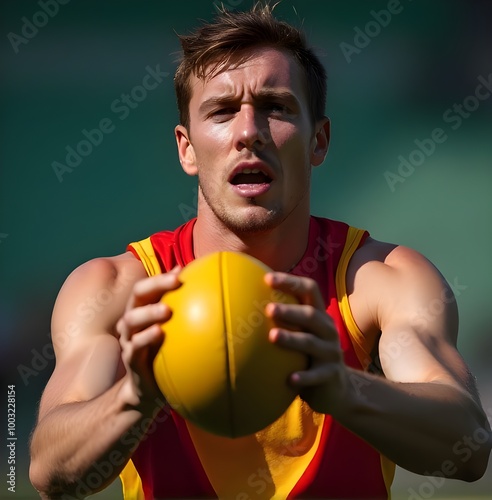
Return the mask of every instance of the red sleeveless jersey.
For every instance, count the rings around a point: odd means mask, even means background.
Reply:
[[[364,441],[343,427],[329,415],[316,414],[298,397],[284,417],[260,433],[243,438],[231,439],[211,435],[194,427],[169,408],[164,408],[144,436],[120,477],[125,499],[136,500],[149,500],[163,498],[231,498],[235,500],[260,498],[389,499],[395,465]],[[366,369],[377,338],[368,338],[358,328],[351,314],[346,290],[345,275],[351,256],[364,242],[369,233],[340,222],[311,216],[308,246],[303,257],[290,273],[313,278],[318,284],[326,305],[326,309],[335,322],[347,366],[361,370]],[[145,240],[130,244],[128,248],[141,260],[149,276],[168,271],[176,265],[185,266],[193,260],[193,219],[175,230],[156,233]]]

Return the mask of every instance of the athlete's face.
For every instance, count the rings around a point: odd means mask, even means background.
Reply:
[[[241,64],[232,66],[205,80],[191,77],[192,95],[189,106],[190,122],[189,131],[181,126],[175,128],[181,162],[186,173],[199,176],[199,213],[219,222],[234,232],[248,232],[272,229],[290,217],[295,220],[296,214],[308,214],[311,168],[322,163],[327,150],[329,129],[326,118],[314,125],[309,112],[304,76],[299,66],[291,56],[273,49],[264,48],[256,51]]]

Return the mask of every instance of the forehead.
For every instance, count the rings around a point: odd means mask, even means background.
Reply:
[[[270,48],[256,48],[244,53],[225,67],[220,68],[210,76],[200,80],[195,74],[191,76],[191,82],[192,93],[190,105],[195,101],[199,103],[209,97],[222,95],[253,96],[261,90],[266,88],[287,90],[296,96],[300,101],[304,101],[306,96],[306,88],[304,72],[293,56],[285,52]]]

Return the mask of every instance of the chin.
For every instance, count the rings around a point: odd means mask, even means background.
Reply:
[[[231,231],[237,234],[248,234],[263,233],[274,229],[279,226],[282,221],[282,216],[278,211],[272,210],[267,210],[263,209],[261,215],[255,210],[245,214],[224,214],[225,216],[220,217],[221,222]]]

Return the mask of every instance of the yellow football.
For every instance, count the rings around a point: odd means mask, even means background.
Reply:
[[[183,269],[180,275],[181,287],[165,294],[162,299],[173,311],[171,319],[162,325],[166,337],[154,361],[154,373],[158,386],[169,403],[182,417],[209,432],[228,437],[237,437],[252,434],[266,427],[282,415],[297,395],[286,380],[292,372],[305,369],[308,360],[300,353],[282,348],[268,341],[268,332],[275,325],[264,314],[265,305],[271,302],[296,303],[293,297],[272,289],[264,282],[264,276],[270,269],[258,260],[243,253],[222,251],[207,255],[192,262]]]

